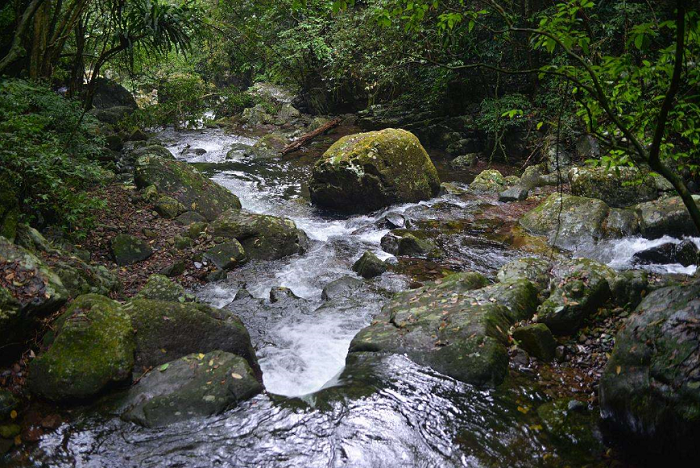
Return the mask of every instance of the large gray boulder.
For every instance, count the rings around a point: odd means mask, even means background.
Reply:
[[[308,247],[308,238],[302,230],[297,228],[296,224],[291,219],[253,213],[245,210],[232,209],[225,212],[209,225],[208,231],[215,239],[232,240],[239,241],[248,259],[273,260],[296,254],[305,252]],[[242,261],[244,257],[240,257],[238,263]]]
[[[239,356],[221,351],[214,351],[206,354],[200,353],[191,354],[171,362],[163,364],[146,375],[129,391],[124,404],[122,419],[147,427],[158,427],[197,417],[203,417],[218,414],[261,392],[263,388],[246,360]]]
[[[440,189],[440,181],[434,165],[418,139],[412,133],[397,129],[386,129],[381,131],[358,134],[344,137],[330,147],[314,167],[311,181],[309,187],[312,202],[317,205],[347,212],[371,211],[396,203],[416,202],[436,196]]]
[[[616,337],[615,346],[600,383],[601,414],[612,438],[640,457],[657,456],[670,466],[689,466],[697,462],[700,450],[697,442],[700,438],[700,326],[700,282],[696,281],[690,284],[668,287],[654,291],[645,298]]]
[[[549,244],[564,249],[573,250],[583,245],[596,243],[604,237],[604,224],[611,208],[601,200],[556,193],[549,196],[544,202],[521,218],[520,223],[525,229],[534,234],[547,236]]]
[[[619,167],[612,169],[601,167],[578,167],[570,170],[568,175],[571,186],[572,195],[604,200],[610,207],[622,208],[639,203],[653,200],[658,198],[658,192],[654,178],[650,175],[646,174],[635,168],[629,167]]]
[[[12,243],[4,237],[0,235],[0,305],[0,348],[24,343],[30,336],[36,324],[36,319],[43,315],[49,314],[59,309],[68,299],[69,294],[58,276],[40,259],[25,249]]]
[[[160,194],[170,196],[182,204],[188,210],[195,211],[203,216],[211,222],[228,209],[241,209],[241,204],[238,197],[225,188],[208,179],[187,163],[162,157],[155,154],[144,154],[137,159],[135,167],[135,181],[138,187],[142,189],[152,185],[156,187]]]
[[[121,85],[114,81],[103,77],[99,77],[95,79],[95,89],[92,101],[94,109],[107,109],[115,107],[126,107],[134,110],[138,108],[137,102],[131,93]]]
[[[475,385],[492,387],[501,383],[506,376],[508,364],[508,339],[507,332],[516,317],[532,316],[536,302],[536,291],[532,283],[495,285],[486,287],[488,281],[482,276],[472,272],[453,275],[415,290],[399,293],[383,308],[381,313],[370,326],[362,330],[353,340],[350,346],[350,352],[372,352],[405,353],[413,360],[459,380]]]

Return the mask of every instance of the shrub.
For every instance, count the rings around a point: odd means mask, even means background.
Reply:
[[[101,201],[86,194],[86,190],[105,180],[106,173],[97,162],[97,158],[104,149],[102,139],[97,136],[97,121],[83,113],[79,103],[65,99],[44,85],[16,79],[3,79],[0,83],[0,172],[13,181],[22,213],[22,220],[35,225],[57,224],[69,233],[80,235],[81,231],[90,227],[94,221],[92,212],[103,205]]]

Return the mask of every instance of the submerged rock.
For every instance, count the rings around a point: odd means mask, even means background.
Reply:
[[[312,178],[309,187],[312,202],[320,206],[351,212],[371,211],[396,203],[416,202],[436,196],[440,189],[440,182],[437,171],[425,150],[415,136],[407,131],[395,129],[386,129],[381,131],[358,134],[344,137],[334,144],[314,166]]]
[[[134,363],[134,341],[130,318],[118,303],[103,296],[95,295],[85,295],[76,299],[56,323],[57,331],[49,350],[30,363],[29,389],[35,394],[54,401],[62,401],[88,398],[96,395],[112,384],[129,381]]]
[[[610,207],[623,208],[637,203],[649,201],[658,198],[658,191],[653,177],[631,167],[619,167],[612,169],[601,167],[581,167],[571,169],[568,175],[571,185],[572,195],[604,200]]]
[[[214,238],[235,239],[242,245],[248,258],[252,259],[271,260],[282,258],[287,256],[305,252],[308,247],[308,238],[302,230],[297,228],[295,223],[287,218],[281,218],[269,215],[258,214],[242,210],[233,209],[225,212],[211,224],[208,229]]]
[[[118,265],[123,266],[134,264],[147,259],[154,253],[148,242],[134,236],[126,234],[119,234],[112,239],[110,246],[111,253],[114,260]]]
[[[197,417],[203,417],[218,414],[261,392],[263,388],[246,360],[233,354],[221,351],[214,351],[206,354],[201,353],[191,354],[160,366],[143,377],[128,393],[122,419],[147,427],[158,427]]]
[[[700,326],[700,282],[669,287],[654,291],[644,299],[616,338],[615,346],[600,383],[601,414],[611,437],[635,455],[643,459],[651,455],[671,464],[679,459],[685,462],[696,462],[700,452],[697,442],[700,438]]]
[[[560,248],[572,250],[582,245],[596,243],[604,237],[603,224],[607,217],[610,209],[607,204],[599,200],[556,193],[551,195],[540,205],[520,219],[520,223],[525,229],[534,234],[547,236],[549,244]]]
[[[59,277],[41,260],[27,250],[17,245],[13,244],[4,237],[0,236],[0,273],[7,282],[4,286],[0,285],[0,348],[24,343],[29,337],[36,324],[36,320],[39,316],[52,313],[60,308],[68,298],[68,292]]]
[[[488,281],[481,275],[474,273],[463,273],[450,276],[421,288],[396,294],[370,326],[362,330],[353,340],[350,346],[350,353],[372,352],[405,353],[413,360],[459,380],[479,386],[495,386],[501,383],[505,377],[508,365],[507,345],[508,341],[507,331],[512,323],[512,317],[519,313],[510,309],[503,303],[516,304],[521,302],[499,301],[510,286],[502,285],[489,291],[480,290]],[[530,285],[531,291],[535,294],[534,286]]]
[[[670,242],[638,252],[634,254],[634,260],[640,264],[679,264],[686,266],[697,265],[700,260],[700,250],[695,243],[689,240],[685,240],[679,243]]]
[[[184,162],[165,158],[152,153],[148,153],[138,158],[135,167],[135,180],[138,187],[142,189],[151,185],[155,186],[160,194],[170,196],[182,204],[186,209],[197,212],[210,221],[214,220],[225,211],[231,209],[241,209],[240,200],[232,193],[204,176],[190,165]]]
[[[136,348],[135,352],[136,370],[141,373],[191,353],[206,353],[218,349],[244,357],[258,376],[261,374],[248,332],[238,317],[231,312],[196,303],[182,303],[136,299],[129,303],[125,308],[131,317],[136,336]]]
[[[602,438],[597,426],[598,418],[594,412],[589,410],[585,403],[575,400],[562,399],[538,406],[537,414],[541,420],[544,428],[557,445],[570,454],[571,458],[579,461],[584,460],[588,457],[599,459],[605,448],[602,443]]]
[[[386,263],[378,258],[374,253],[367,251],[362,256],[362,257],[353,264],[352,269],[364,278],[369,279],[382,275],[387,269]]]

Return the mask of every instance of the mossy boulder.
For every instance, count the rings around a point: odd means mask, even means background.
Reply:
[[[70,297],[76,297],[86,294],[91,294],[108,295],[109,293],[119,291],[122,286],[117,274],[103,266],[87,263],[76,256],[72,255],[66,255],[52,262],[51,268],[61,280],[68,292]]]
[[[231,312],[196,303],[183,303],[137,299],[130,302],[125,308],[131,317],[136,336],[136,349],[135,353],[136,371],[141,373],[191,353],[206,353],[216,350],[226,351],[240,356],[246,359],[258,377],[261,373],[248,331],[238,317]]]
[[[209,225],[208,231],[215,239],[219,238],[227,240],[235,239],[242,245],[248,258],[253,259],[272,260],[299,253],[303,253],[308,245],[308,239],[305,233],[297,227],[291,219],[253,213],[243,210],[234,209],[224,213]]]
[[[154,253],[148,242],[144,240],[134,236],[126,234],[119,234],[113,238],[110,244],[110,248],[113,259],[118,265],[123,266],[134,264],[146,260]]]
[[[205,254],[205,258],[211,261],[218,268],[222,270],[231,270],[245,263],[248,257],[242,245],[235,239],[231,239],[231,240],[217,245],[208,250]]]
[[[246,155],[251,156],[257,159],[268,159],[280,157],[282,149],[290,142],[282,133],[273,132],[264,136],[253,145],[250,149],[246,151]]]
[[[572,250],[583,245],[596,243],[604,237],[603,225],[610,210],[609,206],[601,200],[556,193],[549,196],[544,202],[521,218],[520,225],[533,234],[547,236],[549,244],[560,248]]]
[[[456,170],[467,170],[473,167],[477,164],[478,160],[478,154],[474,153],[470,153],[455,157],[450,163],[450,167]]]
[[[363,288],[363,282],[356,278],[349,276],[345,276],[328,284],[322,289],[322,299],[325,301],[331,301],[339,299],[346,299],[354,297],[356,293]]]
[[[76,299],[56,323],[57,331],[54,340],[47,352],[42,354],[30,364],[29,388],[35,394],[54,401],[65,401],[93,397],[111,385],[130,380],[134,362],[134,344],[133,331],[130,318],[118,303],[103,296],[95,295],[84,295]]]
[[[374,210],[397,203],[417,202],[437,195],[440,189],[440,181],[434,165],[417,137],[408,131],[396,129],[386,129],[381,131],[358,134],[344,137],[331,146],[314,167],[311,181],[309,187],[312,202],[319,206],[347,212],[358,212]]]
[[[380,243],[384,251],[393,255],[413,257],[420,257],[435,258],[439,257],[443,254],[438,247],[432,242],[421,238],[410,232],[398,230],[387,234],[381,239]]]
[[[182,204],[187,210],[196,211],[210,221],[215,219],[226,210],[241,208],[240,200],[232,193],[225,188],[208,179],[187,163],[150,154],[146,154],[137,159],[135,167],[135,182],[139,188],[144,188],[154,184],[160,194],[170,196]]]
[[[263,125],[268,124],[272,124],[274,121],[274,117],[269,113],[267,108],[261,104],[257,104],[256,106],[244,110],[241,116],[241,122],[253,126]]]
[[[173,197],[167,196],[160,196],[156,201],[154,205],[154,209],[158,214],[164,218],[169,219],[174,219],[187,210],[185,206]]]
[[[183,302],[188,298],[184,288],[179,284],[173,281],[164,275],[157,274],[150,276],[147,282],[134,298],[161,301]]]
[[[572,195],[603,200],[609,207],[622,208],[639,203],[653,200],[658,198],[658,192],[654,178],[650,175],[642,172],[638,169],[630,167],[619,167],[612,169],[601,167],[578,167],[570,170],[568,174]]]
[[[549,328],[543,324],[540,323],[536,324],[532,324],[517,328],[513,332],[512,336],[518,342],[519,346],[532,356],[543,361],[551,361],[554,357],[557,344]]]
[[[386,263],[377,257],[374,253],[367,251],[353,264],[352,269],[364,278],[369,279],[382,275],[387,269]]]
[[[4,280],[0,285],[0,348],[21,344],[28,339],[36,324],[36,319],[42,315],[49,314],[59,309],[66,301],[69,295],[61,280],[44,262],[24,248],[12,243],[4,237],[0,236],[0,275]]]
[[[505,313],[510,322],[515,322],[530,319],[535,313],[539,304],[538,297],[538,291],[534,284],[527,279],[522,278],[520,279],[508,280],[493,284],[471,291],[468,295],[473,304],[484,305],[490,303],[496,303],[506,308]]]
[[[492,387],[501,383],[507,374],[508,360],[507,348],[508,342],[507,331],[512,323],[511,312],[505,306],[490,300],[491,294],[479,294],[479,289],[487,285],[487,279],[476,273],[454,274],[415,290],[399,293],[383,308],[381,313],[370,326],[362,330],[353,340],[350,346],[350,353],[371,352],[404,353],[417,362],[457,379],[474,385]]]
[[[162,365],[145,375],[129,392],[124,403],[122,419],[147,427],[159,427],[189,419],[216,415],[261,392],[263,388],[246,360],[233,354],[218,350],[207,353],[194,353]]]
[[[17,189],[15,185],[11,180],[9,175],[3,171],[0,174],[0,236],[3,236],[9,240],[14,241],[20,213],[19,204],[19,197]]]
[[[99,77],[95,81],[95,89],[92,101],[94,108],[99,109],[108,109],[117,106],[123,106],[134,110],[138,108],[137,102],[132,94],[128,90],[118,83],[107,78]]]
[[[696,282],[659,289],[649,294],[637,308],[615,340],[615,346],[600,383],[600,397],[602,418],[611,438],[642,458],[651,456],[673,466],[690,466],[696,462],[700,452],[697,442],[700,438],[700,326],[700,282]]]
[[[594,261],[586,259],[577,259],[561,267],[561,271],[557,273],[557,279],[554,283],[551,295],[538,309],[538,322],[543,323],[554,333],[558,335],[567,335],[575,333],[587,318],[601,306],[611,295],[609,280],[615,277],[615,273],[607,267]]]
[[[697,229],[693,223],[688,211],[680,197],[666,197],[653,201],[637,204],[633,208],[639,215],[641,220],[640,227],[642,236],[649,238],[658,238],[666,235],[681,236],[685,235],[690,236],[695,236],[699,235]],[[700,196],[695,195],[694,198],[696,205],[700,206]]]
[[[532,257],[525,257],[517,259],[506,264],[500,268],[497,274],[498,280],[502,282],[524,279],[528,280],[535,284],[540,291],[549,287],[551,265],[549,261],[545,259]]]
[[[477,192],[486,193],[498,193],[503,191],[508,185],[505,177],[501,173],[500,171],[493,169],[487,169],[478,174],[469,186],[470,189]]]

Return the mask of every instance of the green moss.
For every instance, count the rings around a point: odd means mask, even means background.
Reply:
[[[57,401],[88,398],[97,394],[111,384],[124,381],[130,378],[134,362],[134,344],[131,320],[119,304],[103,296],[93,295],[85,295],[76,299],[57,323],[58,333],[49,350],[33,361],[30,366],[30,380],[29,385],[32,392],[48,399]]]

